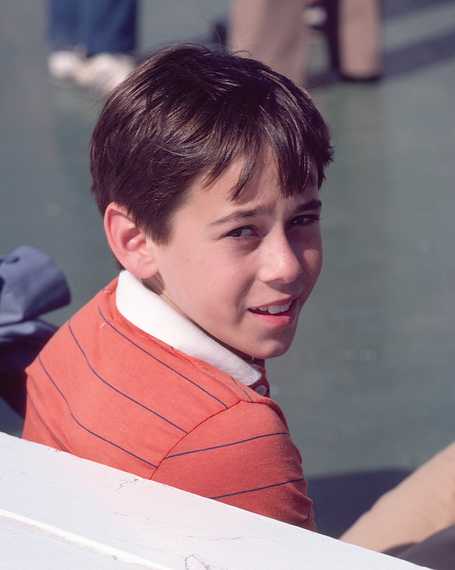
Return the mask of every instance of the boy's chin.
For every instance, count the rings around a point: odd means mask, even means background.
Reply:
[[[250,363],[255,360],[262,361],[284,355],[290,348],[294,338],[294,333],[286,338],[276,339],[267,339],[249,346],[234,346],[223,342],[213,337],[226,348],[244,360]]]
[[[290,342],[276,342],[270,343],[264,342],[261,346],[251,350],[248,354],[237,351],[236,350],[237,354],[247,361],[251,362],[252,358],[254,360],[262,361],[281,356],[285,354],[289,349],[292,343],[292,339]]]
[[[274,347],[267,350],[263,350],[254,357],[262,360],[266,360],[271,358],[275,358],[284,355],[288,351],[290,347],[290,343],[288,344]]]

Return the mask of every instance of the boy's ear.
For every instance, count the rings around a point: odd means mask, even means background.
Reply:
[[[115,256],[122,266],[140,280],[152,278],[158,271],[153,254],[153,248],[151,239],[147,236],[143,229],[137,226],[124,207],[112,201],[107,207],[104,216],[104,227],[107,239],[110,247]]]

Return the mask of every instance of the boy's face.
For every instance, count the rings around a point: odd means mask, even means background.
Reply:
[[[209,189],[194,183],[184,203],[173,216],[171,238],[166,245],[152,244],[159,272],[159,292],[164,300],[217,340],[244,358],[252,357],[262,359],[282,355],[290,346],[294,336],[300,311],[313,288],[321,270],[322,248],[319,220],[320,210],[319,193],[316,181],[310,184],[302,195],[286,198],[281,195],[274,161],[269,159],[237,202],[231,201],[230,194],[238,179],[242,164],[237,160]]]

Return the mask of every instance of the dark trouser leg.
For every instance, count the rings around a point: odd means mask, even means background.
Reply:
[[[83,26],[87,55],[95,55],[101,53],[115,53],[130,54],[136,50],[137,4],[136,0],[79,0],[84,6]]]
[[[455,567],[455,526],[452,526],[431,536],[422,542],[409,547],[396,556],[402,559],[437,570],[453,570]]]
[[[71,49],[80,44],[81,40],[79,33],[80,27],[80,4],[79,0],[48,0],[47,4],[48,14],[48,27],[47,32],[49,45],[53,51]]]

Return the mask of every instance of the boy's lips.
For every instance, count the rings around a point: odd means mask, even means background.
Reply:
[[[281,326],[289,325],[293,321],[295,316],[296,316],[298,304],[298,298],[290,298],[248,309],[250,313],[254,315],[264,323]]]
[[[278,314],[287,311],[293,302],[293,298],[286,298],[288,299],[283,299],[279,301],[276,301],[248,309],[253,312],[267,313],[268,312],[272,314]]]

